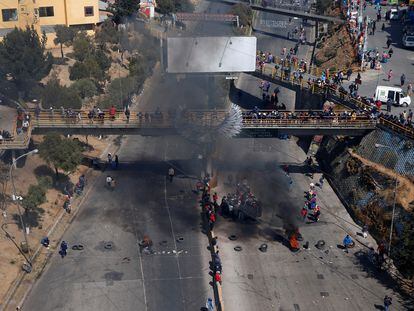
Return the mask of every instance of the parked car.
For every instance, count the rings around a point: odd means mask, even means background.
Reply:
[[[403,35],[402,41],[402,45],[409,48],[414,47],[414,33],[407,33]]]
[[[381,86],[377,86],[375,94],[375,100],[379,100],[384,103],[385,103],[390,99],[392,100],[395,105],[400,106],[406,107],[410,105],[411,103],[411,99],[408,95],[404,93],[402,89],[398,87]]]

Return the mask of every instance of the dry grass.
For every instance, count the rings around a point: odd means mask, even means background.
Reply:
[[[353,66],[356,58],[356,54],[347,30],[345,26],[340,26],[338,30],[334,32],[331,36],[326,36],[321,46],[317,51],[315,55],[315,59],[317,63],[320,63],[320,68],[325,69],[331,69],[338,70],[348,68],[351,66]]]

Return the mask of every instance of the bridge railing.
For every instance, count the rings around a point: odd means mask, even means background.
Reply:
[[[321,85],[316,82],[308,81],[305,78],[301,79],[296,79],[292,73],[292,71],[287,77],[284,72],[284,71],[280,69],[276,70],[272,69],[270,73],[265,66],[262,71],[261,69],[256,70],[262,74],[262,75],[269,76],[273,79],[284,81],[293,85],[297,85],[302,88],[307,89],[314,93],[327,94],[325,95],[336,97],[343,105],[350,106],[354,106],[367,111],[368,114],[371,110],[372,106],[366,103],[360,99],[354,98],[347,92],[341,92],[337,87],[330,85]],[[402,125],[398,123],[387,119],[381,116],[378,123],[383,125],[388,128],[396,132],[409,138],[414,139],[414,128],[407,126]]]
[[[218,125],[226,116],[227,112],[223,110],[213,110],[211,111],[195,110],[183,112],[180,119],[175,113],[148,111],[144,111],[139,114],[136,113],[130,114],[129,118],[122,112],[116,112],[112,117],[108,110],[104,110],[100,116],[90,117],[88,111],[80,110],[72,110],[70,115],[55,111],[42,111],[39,115],[32,117],[31,125],[35,128],[60,128],[64,127],[69,128],[129,128],[163,128],[172,127],[177,121],[184,120],[190,123],[195,123],[200,126],[211,126]]]
[[[264,119],[250,118],[243,118],[243,128],[273,127],[276,128],[337,128],[360,129],[371,129],[375,128],[377,121],[364,118],[350,119],[342,119],[333,117],[331,118],[325,118],[321,119],[313,118],[282,119],[278,119],[268,118]]]

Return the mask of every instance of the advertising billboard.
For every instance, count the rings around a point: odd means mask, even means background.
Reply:
[[[202,73],[253,72],[256,68],[256,63],[257,37],[238,37],[172,37],[167,39],[167,72],[172,73]]]

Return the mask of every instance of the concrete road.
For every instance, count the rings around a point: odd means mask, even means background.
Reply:
[[[322,214],[319,223],[303,222],[300,218],[300,210],[304,203],[304,191],[308,190],[309,182],[318,182],[318,175],[312,180],[303,174],[304,170],[302,163],[306,156],[294,140],[281,141],[276,139],[239,140],[231,140],[221,146],[219,196],[235,190],[232,186],[224,185],[228,175],[232,173],[234,181],[246,178],[253,191],[263,204],[263,215],[258,223],[252,222],[240,223],[227,219],[219,218],[215,228],[223,267],[223,297],[226,310],[292,310],[296,311],[345,310],[374,310],[380,307],[385,294],[393,296],[393,310],[407,310],[401,304],[400,297],[391,289],[395,285],[372,266],[367,256],[368,246],[375,246],[374,240],[370,238],[365,240],[356,234],[361,230],[353,221],[327,182],[318,191],[318,202],[321,206]],[[288,249],[285,231],[287,225],[298,226],[304,239],[301,245],[309,241],[310,249],[293,253]],[[362,240],[347,254],[338,248],[346,234]],[[283,163],[289,163],[293,184],[289,186],[289,180],[279,167]],[[321,251],[314,246],[318,240],[324,240],[327,246]],[[263,253],[257,249],[263,242],[269,246],[267,252]],[[227,238],[234,233],[237,237],[237,241],[232,241]],[[239,252],[234,250],[234,246],[240,246],[244,249]]]
[[[98,181],[95,188],[90,192],[74,222],[62,238],[71,245],[82,243],[86,248],[82,251],[69,250],[68,256],[62,259],[56,252],[52,258],[48,268],[35,285],[23,306],[23,310],[83,310],[198,310],[213,293],[209,285],[211,278],[208,274],[209,253],[206,249],[207,239],[199,230],[200,219],[197,198],[191,190],[195,180],[184,178],[177,178],[171,183],[165,180],[171,160],[176,166],[176,173],[180,174],[180,169],[196,174],[198,169],[197,164],[191,165],[194,153],[186,151],[196,149],[179,139],[130,137],[122,145],[119,155],[121,165],[119,170],[104,172]],[[141,253],[137,244],[145,234],[153,239],[155,255],[146,255]],[[117,183],[116,189],[112,191],[105,188],[105,179],[107,173],[113,176]],[[106,242],[112,242],[112,248],[107,250],[104,246]],[[182,242],[177,241],[180,237],[184,238]]]

